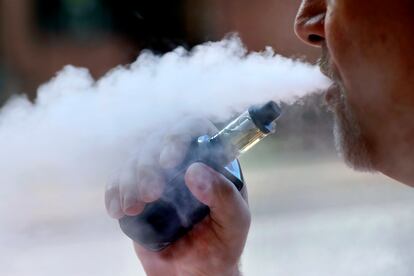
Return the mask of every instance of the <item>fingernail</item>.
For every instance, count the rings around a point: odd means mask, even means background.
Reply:
[[[130,209],[132,209],[137,203],[137,199],[133,197],[127,196],[126,195],[123,199],[123,206],[122,206],[124,211],[126,212],[127,211]]]
[[[108,208],[108,212],[110,216],[116,219],[122,218],[123,214],[120,204],[119,198],[115,197],[111,199]]]

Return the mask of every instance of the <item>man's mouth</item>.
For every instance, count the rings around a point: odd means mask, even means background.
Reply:
[[[320,70],[324,75],[333,80],[335,79],[335,77],[332,66],[332,63],[329,56],[328,50],[325,44],[322,47],[322,53],[320,58],[318,61],[318,63]]]
[[[340,95],[338,87],[336,83],[336,77],[335,79],[332,71],[329,67],[328,62],[325,60],[320,59],[322,60],[319,62],[320,70],[323,74],[329,78],[334,82],[328,90],[326,91],[325,96],[325,100],[328,106],[331,111],[334,111],[334,109],[339,100]]]
[[[333,65],[330,59],[328,51],[326,45],[322,45],[322,53],[321,57],[318,61],[318,63],[321,73],[331,79],[334,83],[326,92],[325,96],[325,100],[329,108],[333,111],[334,111],[335,107],[339,101],[340,99],[340,90],[339,90],[337,82],[338,82],[338,77],[334,70]]]
[[[332,109],[334,109],[338,102],[340,98],[340,93],[338,88],[337,85],[333,85],[326,91],[325,96],[325,100],[328,106],[331,111],[335,111]]]
[[[321,73],[328,77],[328,78],[333,79],[333,74],[331,69],[330,68],[329,62],[323,55],[318,61],[318,63]]]

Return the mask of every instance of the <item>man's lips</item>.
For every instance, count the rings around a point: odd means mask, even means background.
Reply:
[[[326,67],[328,66],[324,65],[319,67],[322,74],[331,79],[333,78],[333,75],[331,70]]]
[[[337,82],[339,80],[335,65],[332,62],[328,51],[326,45],[323,45],[322,50],[322,55],[318,63],[321,73],[330,78],[333,82]],[[334,84],[326,91],[325,96],[325,100],[328,106],[333,110],[337,103],[339,102],[340,98],[340,92],[338,87],[337,84]]]
[[[319,60],[318,59],[318,63],[321,73],[323,74],[332,80],[338,80],[339,76],[336,65],[335,64],[331,58],[331,56],[329,52],[326,44],[323,44],[322,47],[321,56]]]
[[[325,100],[327,104],[330,108],[334,108],[339,101],[340,96],[340,92],[337,86],[335,85],[333,85],[326,91],[325,96]]]

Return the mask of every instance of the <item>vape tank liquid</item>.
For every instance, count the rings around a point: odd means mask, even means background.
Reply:
[[[229,179],[240,192],[244,184],[241,169],[237,159],[240,155],[248,150],[269,134],[275,132],[275,121],[280,115],[280,109],[277,104],[271,101],[263,105],[251,107],[246,111],[213,136],[202,136],[193,142],[183,163],[177,168],[171,171],[165,172],[167,183],[160,199],[146,205],[142,213],[136,216],[125,216],[119,220],[121,228],[126,235],[149,250],[160,251],[187,233],[196,224],[209,214],[209,208],[194,197],[185,184],[184,176],[187,169],[193,162],[202,162],[219,172]]]

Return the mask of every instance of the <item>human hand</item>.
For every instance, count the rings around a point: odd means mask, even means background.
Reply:
[[[239,275],[238,264],[246,239],[250,223],[250,214],[247,203],[245,187],[240,193],[233,184],[223,176],[205,165],[200,163],[194,163],[187,171],[185,177],[186,184],[195,197],[210,208],[210,215],[197,225],[185,236],[160,252],[149,251],[138,244],[134,244],[135,250],[148,275]],[[157,200],[162,193],[165,183],[162,170],[173,168],[181,163],[193,138],[197,136],[214,132],[215,128],[212,124],[203,120],[190,120],[182,123],[171,129],[165,137],[163,146],[154,148],[152,145],[144,146],[142,151],[131,160],[123,170],[117,180],[109,185],[106,192],[106,207],[111,216],[118,219],[125,215],[135,216],[139,214],[147,203]]]

